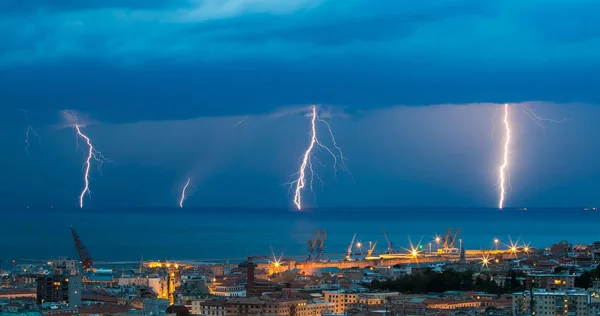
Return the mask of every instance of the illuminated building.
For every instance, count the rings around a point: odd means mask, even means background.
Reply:
[[[77,307],[81,305],[82,286],[82,280],[81,276],[72,276],[65,274],[49,274],[37,277],[37,290],[36,288],[37,303],[39,304],[51,302],[68,304],[70,306]]]
[[[301,316],[306,316],[321,315],[323,311],[333,309],[333,304],[324,302],[314,303],[309,303],[305,300],[301,299],[274,299],[268,300],[253,298],[235,298],[237,299],[219,300],[211,300],[200,303],[199,310],[195,310],[201,315],[224,316],[271,315],[286,316],[290,315]]]
[[[575,279],[578,275],[566,274],[528,274],[526,280],[528,284],[534,283],[536,288],[539,288],[547,290],[560,289],[571,289],[575,287]]]
[[[590,294],[584,290],[578,291],[579,290],[556,291],[535,290],[533,296],[534,304],[531,304],[532,296],[530,291],[526,291],[518,293],[514,293],[512,299],[513,311],[513,315],[559,316],[588,316],[588,306],[591,300]],[[533,311],[531,310],[533,305]]]
[[[217,296],[228,297],[246,297],[246,288],[244,285],[238,284],[234,282],[223,282],[223,283],[210,287],[210,294]]]
[[[270,292],[275,292],[281,289],[281,286],[275,283],[270,282],[258,281],[255,280],[255,269],[257,268],[257,264],[252,261],[252,257],[249,257],[248,260],[238,265],[239,268],[246,269],[246,274],[247,278],[246,283],[246,296],[256,297],[260,297],[263,293]]]
[[[400,295],[398,292],[380,293],[358,293],[354,292],[332,291],[323,291],[324,299],[325,302],[334,303],[333,312],[337,314],[341,314],[345,312],[348,306],[352,304],[379,305],[383,305],[388,297]]]
[[[144,287],[152,289],[155,293],[159,294],[161,289],[161,282],[164,283],[164,281],[157,275],[153,275],[145,277],[140,276],[134,277],[118,278],[118,285],[126,287],[131,286]]]

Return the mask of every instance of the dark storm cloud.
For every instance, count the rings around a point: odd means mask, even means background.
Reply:
[[[72,2],[55,0],[39,6],[29,4],[11,5],[13,14],[0,21],[0,32],[6,35],[0,48],[0,100],[6,122],[12,107],[29,109],[32,119],[41,124],[55,124],[60,110],[74,108],[102,122],[185,119],[200,116],[250,115],[270,112],[285,105],[332,104],[347,107],[350,112],[400,104],[409,105],[486,102],[517,102],[530,100],[599,103],[600,44],[591,12],[598,5],[592,2],[559,0],[534,3],[513,0],[495,1],[456,0],[416,1],[378,1],[290,0],[285,2],[260,0],[178,2],[148,1],[97,2]],[[584,21],[580,27],[575,21]]]
[[[556,2],[551,5],[543,5],[534,7],[530,9],[532,23],[547,39],[552,40],[568,42],[573,42],[597,39],[600,37],[600,23],[598,23],[598,12],[600,12],[600,2],[587,0]]]
[[[119,0],[89,0],[85,1],[71,0],[29,0],[25,1],[17,0],[4,0],[0,2],[0,14],[5,13],[23,13],[40,10],[45,10],[61,12],[62,11],[72,11],[96,9],[114,8],[131,9],[157,9],[173,7],[186,6],[189,4],[189,0],[129,0],[125,1]]]
[[[229,35],[224,35],[220,39],[224,40],[248,42],[261,42],[275,40],[294,42],[306,42],[317,45],[339,45],[357,41],[371,42],[376,41],[397,40],[412,35],[419,26],[429,22],[455,18],[475,16],[493,16],[494,12],[492,2],[468,0],[439,2],[441,1],[427,3],[420,1],[392,1],[360,2],[354,6],[338,2],[330,5],[324,5],[309,15],[300,15],[292,18],[282,17],[269,17],[258,15],[227,22],[219,21],[197,28],[202,32],[204,27],[211,29],[216,24],[224,28],[237,30]],[[349,6],[353,9],[353,13],[345,15],[339,13],[346,12]],[[264,22],[271,25],[266,29]]]

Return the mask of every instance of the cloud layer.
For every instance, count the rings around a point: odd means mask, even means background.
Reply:
[[[118,122],[183,119],[204,116],[248,115],[271,112],[282,106],[298,104],[335,104],[354,110],[399,105],[421,105],[447,103],[546,101],[600,103],[600,28],[593,13],[600,10],[600,3],[592,0],[488,0],[381,1],[367,0],[299,0],[277,1],[268,0],[84,1],[49,0],[45,1],[3,1],[0,5],[0,33],[5,34],[0,50],[0,100],[5,111],[25,107],[39,123],[55,123],[58,110],[68,108],[87,113],[101,121]]]

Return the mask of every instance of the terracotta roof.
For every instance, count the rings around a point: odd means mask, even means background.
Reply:
[[[226,305],[226,301],[224,300],[208,300],[210,301],[205,301],[200,304],[202,306],[216,306],[223,307]]]
[[[553,262],[540,262],[535,265],[540,266],[545,266],[552,267],[557,266],[560,264]]]
[[[96,314],[115,313],[122,313],[127,312],[132,308],[128,306],[118,305],[114,305],[116,306],[96,307],[80,308],[79,313],[82,314]]]
[[[451,305],[469,303],[477,303],[481,301],[477,300],[450,300],[430,299],[426,299],[423,303],[427,304],[425,305],[445,304]]]
[[[0,290],[0,295],[17,294],[32,294],[36,293],[36,289],[32,289],[14,289],[4,290]]]
[[[111,296],[100,295],[92,294],[83,294],[82,296],[82,300],[85,301],[92,301],[109,302],[113,302],[115,303],[119,301],[119,298]]]

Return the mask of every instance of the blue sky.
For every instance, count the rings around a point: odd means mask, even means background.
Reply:
[[[186,175],[198,178],[198,191],[189,201],[190,205],[226,205],[289,206],[289,195],[280,186],[294,170],[306,142],[306,119],[298,114],[271,120],[268,114],[307,104],[324,104],[346,114],[330,118],[355,178],[328,179],[313,205],[401,205],[495,206],[495,171],[498,141],[490,141],[494,104],[512,102],[522,108],[532,100],[539,115],[556,118],[570,117],[564,124],[550,124],[544,131],[525,117],[516,119],[526,127],[515,154],[522,162],[513,172],[512,202],[516,205],[573,205],[597,203],[600,186],[592,180],[600,171],[593,161],[599,137],[593,118],[600,114],[600,24],[593,13],[600,11],[600,2],[588,0],[487,0],[378,1],[356,0],[273,0],[69,1],[65,0],[11,1],[0,2],[0,109],[5,155],[1,158],[6,175],[0,195],[8,205],[37,204],[76,205],[72,201],[80,186],[81,154],[75,153],[72,129],[59,129],[62,109],[72,109],[96,123],[88,127],[90,135],[117,164],[105,166],[103,176],[95,175],[93,205],[169,205]],[[31,154],[24,157],[22,135],[27,124],[20,109],[26,109],[42,140],[31,143]],[[241,136],[233,140],[231,126],[248,114],[252,119],[240,129]],[[462,134],[451,126],[463,126],[476,126]],[[466,137],[479,137],[468,145]]]

